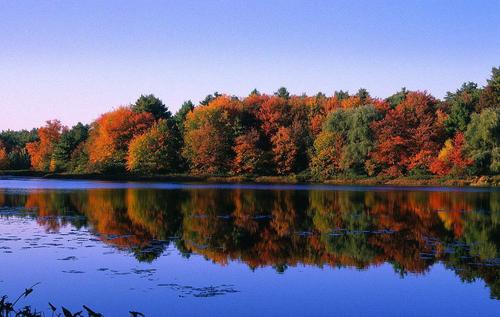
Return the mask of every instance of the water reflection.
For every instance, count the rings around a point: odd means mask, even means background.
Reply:
[[[390,191],[362,191],[217,189],[199,188],[168,190],[137,188],[119,189],[97,189],[68,191],[46,190],[0,192],[0,215],[10,217],[13,210],[27,217],[35,215],[39,225],[51,233],[69,225],[77,228],[88,227],[103,243],[132,253],[138,261],[153,262],[171,243],[187,257],[192,253],[201,254],[211,261],[223,265],[233,261],[243,262],[253,269],[272,265],[279,273],[299,264],[317,266],[366,268],[390,262],[397,274],[404,276],[409,273],[425,274],[435,262],[441,262],[464,282],[482,279],[489,286],[491,298],[500,299],[500,192],[462,192]]]

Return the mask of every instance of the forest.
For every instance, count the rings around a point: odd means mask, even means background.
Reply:
[[[233,176],[249,175],[282,176],[299,175],[304,179],[322,181],[343,177],[347,178],[382,177],[439,177],[462,178],[481,175],[498,175],[500,171],[500,68],[494,67],[484,88],[472,82],[466,82],[454,92],[450,92],[441,100],[424,91],[410,91],[404,88],[385,99],[372,97],[366,89],[360,89],[354,94],[340,90],[329,96],[320,92],[313,96],[290,94],[284,86],[271,95],[254,90],[245,98],[214,92],[196,105],[190,101],[185,101],[176,113],[172,114],[162,101],[153,95],[142,95],[134,104],[118,107],[99,116],[94,122],[67,127],[55,118],[37,129],[16,131],[8,130],[0,132],[0,170],[29,170],[49,173],[114,175],[118,174],[137,175],[200,175]]]

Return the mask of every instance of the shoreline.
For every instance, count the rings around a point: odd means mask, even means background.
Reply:
[[[92,174],[80,174],[50,173],[26,170],[20,170],[16,171],[0,171],[0,177],[34,177],[46,179],[87,180],[110,181],[172,182],[189,183],[236,183],[259,184],[312,184],[335,185],[385,186],[398,186],[402,187],[411,186],[432,186],[455,187],[500,187],[500,175],[488,176],[477,176],[466,178],[457,178],[427,177],[423,178],[409,177],[399,177],[395,178],[381,177],[349,178],[339,178],[320,181],[310,179],[295,175],[285,176],[224,176],[202,175],[173,174],[167,175],[144,175],[124,174],[120,175]]]

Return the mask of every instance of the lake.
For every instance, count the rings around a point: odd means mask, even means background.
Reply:
[[[418,188],[299,185],[232,185],[79,181],[5,177],[0,180],[0,294],[15,298],[26,288],[39,282],[32,293],[20,303],[48,312],[48,302],[78,312],[84,304],[107,316],[127,316],[130,310],[142,312],[147,316],[185,315],[190,316],[359,316],[374,315],[397,316],[500,316],[500,191],[496,189],[472,188]]]

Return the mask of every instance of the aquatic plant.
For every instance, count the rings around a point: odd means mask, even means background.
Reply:
[[[27,298],[34,291],[34,287],[41,283],[37,283],[26,289],[12,302],[10,302],[7,295],[0,296],[0,317],[44,317],[49,316],[43,312],[31,307],[32,306],[27,305],[21,308],[16,307],[20,300]],[[82,305],[83,310],[77,312],[73,312],[63,306],[61,306],[59,310],[58,307],[49,302],[48,304],[50,311],[50,316],[55,317],[83,317],[83,311],[86,312],[88,317],[104,317],[104,315],[97,312],[85,305]],[[128,311],[132,317],[144,317],[146,316],[142,313],[134,311]]]

